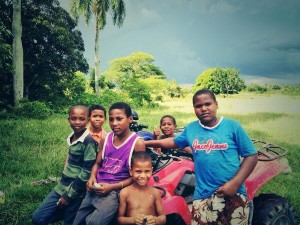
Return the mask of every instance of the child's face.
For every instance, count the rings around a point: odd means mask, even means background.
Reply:
[[[162,119],[160,126],[160,128],[162,132],[165,136],[170,137],[174,136],[174,130],[176,127],[176,126],[171,118],[167,117],[166,117]]]
[[[148,161],[135,161],[132,168],[130,168],[130,175],[132,176],[133,182],[140,186],[146,186],[152,174],[153,169],[152,167],[152,163]]]
[[[77,133],[83,130],[86,126],[88,122],[88,113],[87,109],[85,109],[81,107],[76,107],[72,109],[71,110],[68,119],[69,122],[71,127],[74,131],[76,133]]]
[[[215,100],[209,95],[207,94],[201,94],[196,97],[194,104],[194,111],[196,115],[201,122],[203,124],[210,127],[215,126],[217,122],[216,118],[217,108],[218,110],[218,105],[217,101],[213,101]]]
[[[132,121],[132,117],[127,117],[124,109],[111,109],[109,113],[109,124],[112,130],[117,136],[122,135],[125,131],[129,130],[129,126]]]
[[[102,110],[97,109],[92,111],[90,116],[89,119],[90,123],[93,128],[102,128],[102,126],[105,121],[106,120],[105,115],[103,110]]]

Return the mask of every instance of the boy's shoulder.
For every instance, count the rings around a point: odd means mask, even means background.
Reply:
[[[98,142],[93,138],[91,134],[89,134],[84,137],[83,144],[86,144],[91,142],[96,143]]]
[[[99,144],[98,143],[92,136],[87,129],[82,135],[80,138],[81,140],[82,138],[82,145],[87,146],[87,145],[91,145],[95,147],[97,149]]]

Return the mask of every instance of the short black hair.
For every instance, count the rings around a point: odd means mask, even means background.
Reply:
[[[77,108],[82,108],[86,110],[88,116],[88,109],[85,105],[79,104],[75,105],[74,105],[70,107],[69,111],[68,115],[69,114],[70,117],[70,113],[72,109]]]
[[[166,118],[170,118],[173,122],[175,126],[176,124],[176,119],[171,115],[164,115],[160,120],[160,124],[161,124],[163,119]]]
[[[109,109],[109,112],[114,109],[122,109],[124,110],[127,117],[128,117],[132,116],[132,112],[131,108],[127,103],[123,102],[116,102],[112,104]]]
[[[88,116],[90,117],[92,113],[93,110],[102,110],[104,113],[105,119],[106,117],[106,110],[102,105],[98,104],[94,104],[89,107],[89,111]]]
[[[214,92],[208,89],[202,89],[198,90],[193,96],[193,100],[192,98],[193,104],[194,104],[196,100],[197,96],[204,94],[208,94],[215,102],[216,100],[216,98]]]
[[[152,163],[151,155],[149,153],[142,151],[138,151],[140,152],[135,152],[132,154],[131,163],[131,167],[133,167],[136,162],[148,162],[146,161],[150,162],[151,165]]]

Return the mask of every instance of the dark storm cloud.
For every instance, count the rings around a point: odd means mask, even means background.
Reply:
[[[300,82],[300,0],[254,0],[250,1],[238,0],[125,0],[127,12],[124,24],[121,28],[113,27],[110,21],[100,35],[101,44],[102,69],[107,68],[107,63],[114,58],[128,55],[134,51],[144,51],[154,56],[155,62],[167,75],[168,79],[174,79],[179,83],[194,83],[198,75],[206,69],[213,67],[234,67],[240,70],[241,76],[248,80],[258,82],[262,81],[286,83]],[[88,28],[82,22],[80,26],[86,46],[86,56],[92,67],[93,63],[93,40],[94,34],[92,22]]]

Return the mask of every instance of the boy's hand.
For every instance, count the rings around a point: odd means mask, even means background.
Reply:
[[[93,187],[94,183],[96,183],[97,182],[95,177],[91,177],[86,184],[87,190],[90,191],[94,189],[94,185]]]
[[[154,217],[151,215],[147,216],[146,217],[146,224],[144,225],[156,225],[156,221]]]
[[[63,207],[68,205],[70,203],[62,197],[58,200],[57,205],[58,206]]]
[[[216,191],[218,197],[231,197],[235,195],[237,191],[238,187],[232,180],[230,180],[227,182],[219,188]]]
[[[145,215],[143,214],[137,214],[134,218],[134,224],[137,225],[145,225],[144,220],[145,222],[145,218],[147,220]],[[146,220],[146,224],[149,224],[147,222]]]
[[[113,187],[112,189],[112,184],[104,183],[97,183],[99,184],[95,187],[94,185],[93,190],[97,193],[95,194],[103,195],[107,195],[111,190],[112,192]]]
[[[153,135],[154,135],[154,139],[156,139],[160,134],[160,129],[158,128],[154,128]]]

